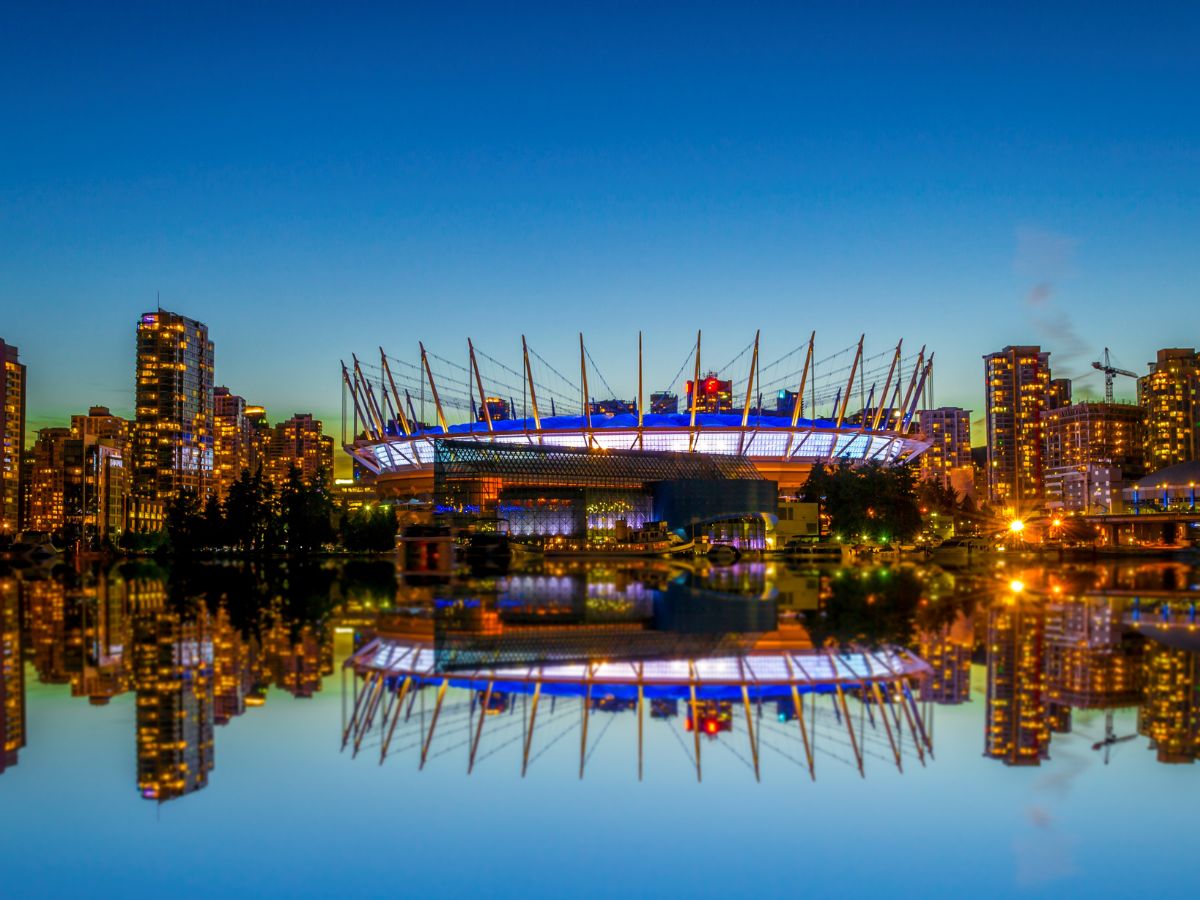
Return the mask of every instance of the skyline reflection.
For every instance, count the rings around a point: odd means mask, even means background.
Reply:
[[[302,701],[319,695],[347,658],[381,638],[425,641],[437,660],[427,684],[411,684],[398,725],[401,680],[388,682],[369,728],[353,721],[357,686],[351,685],[340,730],[350,729],[348,757],[369,748],[379,757],[431,762],[460,744],[464,773],[506,746],[528,769],[551,738],[591,761],[611,720],[622,730],[679,745],[681,766],[709,768],[708,747],[724,744],[758,776],[785,766],[813,776],[821,759],[862,771],[931,764],[938,706],[975,706],[983,756],[1007,765],[1038,766],[1052,761],[1056,742],[1080,729],[1103,756],[1147,750],[1156,763],[1178,765],[1200,758],[1200,678],[1195,600],[1200,594],[1200,571],[1184,563],[1041,566],[956,570],[920,564],[853,568],[788,567],[772,562],[720,568],[632,560],[538,565],[515,572],[405,580],[388,562],[288,567],[213,565],[176,572],[143,563],[81,572],[10,571],[0,576],[0,775],[40,749],[28,730],[30,684],[54,687],[98,710],[132,694],[135,724],[128,745],[140,796],[161,802],[211,788],[223,732],[278,694]],[[638,672],[673,661],[694,672],[708,665],[751,666],[691,697],[692,675],[651,686]],[[486,667],[576,667],[571,689],[535,679],[487,687]],[[769,657],[796,671],[774,683],[753,667]],[[890,679],[885,668],[909,657],[929,668]],[[800,677],[808,655],[834,667]],[[1113,712],[1136,711],[1135,726],[1114,726]],[[442,682],[447,683],[434,738],[429,730]],[[535,691],[543,707],[531,727]],[[385,752],[383,722],[395,731]],[[629,670],[625,682],[612,674],[620,664]]]

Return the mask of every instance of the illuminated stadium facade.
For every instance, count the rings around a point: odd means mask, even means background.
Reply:
[[[385,495],[418,496],[432,494],[437,444],[442,440],[589,449],[594,451],[645,450],[742,457],[786,493],[802,486],[814,464],[842,462],[898,465],[914,460],[929,444],[914,428],[914,416],[931,374],[933,354],[904,359],[901,344],[871,358],[863,355],[863,341],[824,360],[814,361],[814,337],[768,366],[759,368],[759,335],[738,357],[750,352],[749,369],[740,381],[721,381],[716,372],[702,376],[699,333],[684,366],[694,361],[693,378],[686,383],[684,410],[678,412],[678,396],[669,390],[652,394],[650,409],[644,403],[640,334],[636,399],[598,401],[588,387],[590,361],[593,378],[598,373],[580,335],[579,383],[575,383],[550,366],[522,340],[522,373],[486,355],[468,339],[468,365],[459,365],[420,348],[420,363],[403,362],[380,351],[380,366],[369,366],[354,358],[351,367],[342,366],[347,402],[343,446],[357,463],[377,476],[377,483]],[[494,364],[502,377],[485,379],[479,358]],[[465,412],[469,421],[451,425],[447,419],[447,408]],[[537,382],[531,357],[553,374]],[[765,387],[778,405],[768,410],[761,401]],[[423,423],[415,399],[419,397],[422,412],[428,407],[433,423]],[[569,404],[580,414],[559,415],[557,406]],[[799,367],[785,372],[789,359]],[[496,396],[505,388],[512,399]]]

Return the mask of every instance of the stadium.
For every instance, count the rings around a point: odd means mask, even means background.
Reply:
[[[421,342],[417,361],[404,361],[381,351],[377,367],[353,357],[350,367],[343,363],[343,447],[359,467],[374,474],[382,497],[431,497],[440,443],[477,442],[480,446],[566,448],[603,453],[636,451],[740,458],[787,495],[802,486],[814,465],[841,462],[899,465],[913,460],[930,445],[913,428],[915,412],[931,384],[933,353],[904,357],[902,342],[870,357],[864,354],[864,340],[817,360],[814,335],[769,364],[761,364],[759,333],[731,362],[712,370],[702,368],[700,332],[671,385],[644,397],[642,336],[638,335],[636,398],[619,400],[579,336],[579,378],[565,377],[522,339],[520,371],[489,355],[468,338],[465,365],[427,351]],[[603,388],[608,399],[598,400],[588,381]],[[741,378],[723,379],[722,373],[741,371]],[[692,375],[678,391],[685,371]],[[467,419],[451,425],[450,417]]]

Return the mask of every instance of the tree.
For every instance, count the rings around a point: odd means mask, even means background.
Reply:
[[[200,548],[203,535],[204,522],[197,494],[193,491],[185,489],[169,502],[166,512],[166,528],[172,552],[178,556],[191,556]]]
[[[204,505],[202,529],[202,545],[209,548],[216,548],[225,546],[227,539],[225,533],[225,518],[220,501],[216,494],[210,494]]]
[[[274,548],[277,543],[274,539],[275,526],[274,491],[270,484],[265,482],[260,469],[253,474],[244,469],[238,479],[231,485],[225,504],[226,534],[228,543],[245,553],[262,553]]]
[[[280,511],[283,532],[289,553],[306,554],[313,552],[335,539],[331,522],[333,510],[332,501],[324,486],[325,480],[320,472],[310,481],[305,483],[298,468],[293,466],[289,472],[287,481],[280,495]]]
[[[802,492],[802,500],[819,503],[830,519],[834,536],[850,542],[865,541],[893,542],[909,540],[920,531],[921,517],[916,495],[915,476],[910,466],[884,467],[874,463],[858,467],[843,463],[832,470],[820,465],[814,468]]]
[[[341,518],[339,533],[343,547],[352,552],[385,552],[395,549],[395,538],[398,528],[398,522],[392,506],[381,504],[376,506],[365,506],[353,511],[344,511]]]

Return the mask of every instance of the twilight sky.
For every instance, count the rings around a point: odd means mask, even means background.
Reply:
[[[62,3],[5,7],[0,40],[0,337],[19,346],[30,371],[30,431],[99,402],[132,413],[134,320],[156,304],[206,321],[216,345],[217,380],[281,417],[309,410],[335,423],[340,407],[338,358],[389,353],[413,359],[418,336],[437,354],[462,362],[466,337],[517,369],[521,334],[564,375],[578,372],[578,330],[616,393],[634,394],[636,329],[646,331],[648,390],[670,382],[702,327],[706,364],[725,363],[763,327],[766,364],[818,333],[818,359],[867,335],[868,354],[904,339],[937,350],[936,402],[982,409],[982,354],[1008,343],[1042,342],[1060,375],[1081,375],[1107,344],[1119,364],[1141,372],[1157,347],[1200,344],[1196,307],[1200,268],[1200,7],[1085,4],[1001,10],[999,4],[950,4],[909,9],[867,4],[592,4],[425,4],[401,9],[343,3],[335,7]],[[1076,391],[1100,390],[1091,376]]]

